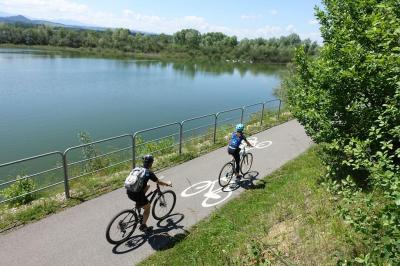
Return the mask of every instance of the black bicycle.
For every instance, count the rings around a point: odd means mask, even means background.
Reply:
[[[232,160],[224,165],[221,170],[219,176],[218,180],[221,187],[225,187],[229,184],[230,184],[232,178],[233,178],[235,171],[236,163],[234,159],[232,159]],[[250,170],[253,162],[253,157],[252,153],[246,152],[245,146],[244,146],[241,152],[240,159],[240,171],[243,175],[247,174]]]
[[[136,229],[137,225],[142,223],[143,219],[142,208],[135,207],[132,209],[127,209],[122,211],[113,217],[109,223],[106,230],[106,238],[109,243],[114,244],[119,244],[127,240],[133,233]],[[173,209],[175,205],[176,201],[176,196],[175,192],[171,190],[162,191],[157,183],[157,188],[153,191],[146,195],[147,198],[151,197],[149,201],[151,204],[154,199],[156,199],[152,205],[152,213],[153,217],[157,220],[161,220],[169,216]]]

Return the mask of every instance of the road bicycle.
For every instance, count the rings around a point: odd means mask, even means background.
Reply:
[[[232,160],[224,165],[221,170],[219,176],[218,181],[221,187],[225,187],[229,184],[230,184],[232,178],[233,178],[235,171],[236,163],[234,159],[232,159]],[[251,168],[253,161],[253,157],[252,153],[246,152],[245,146],[244,145],[240,153],[240,172],[241,172],[243,176],[249,172]]]
[[[142,208],[136,206],[133,208],[124,210],[115,215],[109,223],[106,230],[106,238],[109,243],[114,244],[119,244],[127,240],[133,233],[136,230],[137,226],[141,224],[143,220]],[[152,216],[157,220],[162,220],[170,215],[175,206],[176,200],[176,195],[174,191],[170,190],[161,191],[160,187],[157,183],[157,188],[145,196],[149,199],[150,204],[155,199],[154,203],[152,205]]]

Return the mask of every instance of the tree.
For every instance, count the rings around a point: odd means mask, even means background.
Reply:
[[[185,29],[175,33],[173,36],[174,43],[175,43],[182,46],[186,46],[189,48],[197,48],[199,45],[201,37],[201,35],[199,31],[192,29]]]
[[[385,262],[400,263],[400,106],[400,50],[399,46],[400,32],[400,5],[398,0],[324,0],[325,9],[316,9],[316,13],[321,25],[321,31],[324,43],[319,56],[314,60],[308,57],[304,48],[298,49],[295,62],[297,69],[294,77],[287,83],[289,100],[296,118],[304,125],[307,132],[317,143],[325,143],[326,153],[324,160],[328,167],[328,176],[340,182],[333,182],[333,187],[342,191],[347,203],[342,212],[356,229],[365,235],[365,243],[370,248],[369,253],[359,257],[356,261],[363,261],[367,257],[376,262]],[[354,210],[355,198],[364,203],[358,210]]]

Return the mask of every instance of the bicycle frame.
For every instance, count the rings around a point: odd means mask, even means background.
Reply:
[[[160,194],[161,190],[159,185],[157,184],[155,185],[158,187],[154,190],[150,192],[146,195],[146,198],[149,199],[149,200],[150,204],[151,204],[154,199],[156,195]],[[151,196],[150,200],[149,198],[150,196]]]
[[[156,195],[160,194],[161,190],[159,185],[157,184],[156,183],[157,188],[154,190],[150,192],[146,195],[146,198],[149,199],[149,203],[152,204],[153,201],[156,196]],[[140,221],[140,223],[143,218],[141,211],[143,206],[142,207],[138,207],[136,205],[133,209],[137,214]],[[151,197],[150,199],[148,198]]]
[[[241,160],[245,157],[246,153],[246,145],[244,145],[242,150],[241,157],[240,155]]]

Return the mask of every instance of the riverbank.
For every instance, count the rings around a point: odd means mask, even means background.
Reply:
[[[203,55],[199,53],[190,53],[192,54],[175,52],[162,52],[158,53],[126,52],[117,49],[97,48],[87,48],[83,47],[77,48],[53,46],[41,45],[4,44],[0,44],[0,48],[17,49],[31,49],[40,51],[44,51],[47,53],[61,54],[73,57],[91,57],[98,58],[121,59],[143,59],[150,60],[169,61],[173,60],[178,61],[194,61],[200,63],[208,63],[212,62],[217,63],[222,63],[250,65],[259,65],[264,63],[255,63],[250,60],[229,59],[225,59],[217,57],[211,57]],[[264,62],[270,65],[284,66],[289,62],[284,63]]]
[[[187,59],[189,58],[178,54],[169,56],[165,54],[157,53],[147,53],[149,54],[140,53],[124,52],[116,49],[96,48],[80,48],[60,47],[56,46],[36,45],[30,45],[8,44],[0,44],[0,48],[17,49],[32,49],[40,51],[44,51],[47,53],[62,54],[71,56],[88,57],[94,57],[116,59],[152,59],[156,60],[169,59]]]

